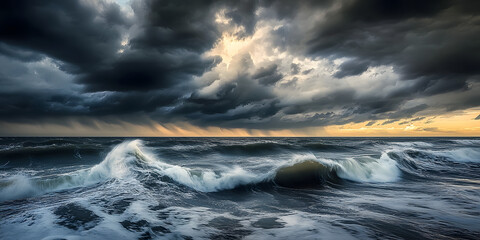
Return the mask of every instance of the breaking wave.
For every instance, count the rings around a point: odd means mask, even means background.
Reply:
[[[227,170],[210,170],[205,168],[191,168],[164,162],[146,148],[141,140],[131,140],[116,145],[106,156],[101,163],[89,168],[66,173],[43,177],[34,177],[19,173],[0,178],[0,201],[19,199],[40,195],[45,193],[87,186],[104,182],[111,179],[117,180],[133,178],[140,180],[149,173],[157,175],[200,192],[213,192],[234,189],[238,187],[265,183],[284,187],[295,188],[313,187],[327,183],[340,183],[341,179],[361,183],[370,183],[393,182],[399,180],[402,172],[419,176],[426,170],[430,171],[445,170],[445,162],[475,163],[480,161],[480,149],[472,147],[464,147],[451,150],[430,150],[418,148],[429,146],[420,142],[405,144],[393,144],[389,150],[385,150],[379,157],[363,156],[352,158],[334,159],[319,158],[312,153],[292,155],[289,160],[272,162],[264,172],[253,172],[238,166],[228,166]],[[258,151],[280,147],[273,143],[261,143],[242,146],[226,147],[230,150],[237,149]]]
[[[118,145],[111,151],[108,154],[102,162],[88,169],[84,169],[68,173],[45,178],[29,177],[21,173],[0,179],[0,201],[18,199],[39,195],[49,192],[58,191],[79,187],[92,185],[106,180],[112,178],[121,178],[128,174],[130,163],[135,162],[135,157],[130,154],[131,150],[130,143],[123,143]]]
[[[92,185],[112,179],[141,178],[145,172],[152,171],[160,176],[167,177],[177,183],[202,192],[213,192],[232,189],[242,186],[253,185],[260,183],[272,183],[280,186],[296,188],[306,187],[321,184],[327,182],[338,182],[339,178],[359,182],[388,182],[395,181],[401,176],[395,161],[391,159],[385,154],[378,159],[370,158],[360,159],[346,159],[339,161],[316,158],[313,154],[297,155],[288,161],[280,162],[271,167],[269,171],[261,173],[255,173],[237,166],[225,171],[217,171],[202,169],[195,169],[163,162],[145,148],[140,140],[122,142],[116,146],[110,151],[102,162],[90,168],[46,178],[37,178],[19,174],[0,179],[0,200],[8,200],[19,199],[51,192]]]

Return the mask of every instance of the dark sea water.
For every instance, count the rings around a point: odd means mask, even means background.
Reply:
[[[138,138],[0,138],[0,239],[333,239],[480,239],[480,138]]]

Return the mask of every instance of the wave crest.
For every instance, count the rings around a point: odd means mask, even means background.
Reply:
[[[276,172],[275,181],[284,183],[288,181],[291,181],[285,185],[291,185],[296,182],[303,184],[316,180],[321,183],[329,181],[337,182],[339,178],[357,182],[371,183],[388,182],[392,182],[400,179],[400,171],[395,161],[390,158],[384,152],[379,159],[368,157],[357,159],[352,158],[335,161],[327,159],[318,159],[312,154],[297,157],[296,159],[286,165],[279,168]]]
[[[111,179],[141,178],[145,176],[143,173],[151,171],[161,176],[167,177],[177,183],[202,192],[213,192],[232,189],[242,186],[251,185],[267,182],[286,187],[300,188],[318,185],[327,182],[338,182],[339,178],[345,179],[357,182],[388,182],[395,181],[400,177],[400,172],[396,165],[396,162],[384,154],[378,159],[371,158],[357,159],[345,159],[336,161],[325,159],[318,159],[312,154],[298,155],[287,161],[281,162],[271,167],[270,171],[258,173],[248,171],[238,166],[234,166],[226,171],[216,171],[201,169],[192,169],[187,167],[165,163],[159,159],[145,148],[141,140],[134,140],[120,143],[109,152],[102,162],[90,168],[53,177],[48,179],[30,178],[20,175],[15,175],[0,181],[0,200],[8,200],[22,198],[60,190],[91,185]]]
[[[111,150],[102,162],[90,168],[64,174],[60,174],[52,177],[43,178],[29,177],[21,173],[4,178],[0,180],[0,201],[12,200],[35,196],[50,192],[59,191],[79,187],[92,185],[112,178],[121,178],[130,173],[130,163],[135,162],[135,156],[131,154],[138,150],[139,139],[134,141],[125,142],[118,145]]]
[[[312,160],[305,160],[296,163],[290,166],[286,166],[278,168],[275,172],[274,176],[273,181],[280,186],[296,188],[305,187],[311,187],[331,181],[339,180],[334,169],[324,165],[318,161]]]

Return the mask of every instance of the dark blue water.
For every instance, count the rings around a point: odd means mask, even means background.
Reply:
[[[139,138],[0,138],[0,239],[294,239],[480,239],[480,138]]]

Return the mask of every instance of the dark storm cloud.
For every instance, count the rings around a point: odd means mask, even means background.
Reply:
[[[75,115],[75,111],[81,110],[76,107],[81,105],[81,99],[67,95],[60,95],[62,94],[52,95],[38,92],[34,93],[21,93],[17,92],[15,93],[4,93],[0,94],[0,99],[2,103],[0,107],[0,115],[2,116],[2,120],[8,120],[32,122],[33,121],[39,120],[39,117],[47,116],[52,117]]]
[[[480,39],[480,27],[478,23],[479,19],[475,18],[480,11],[478,1],[412,1],[394,0],[390,1],[374,0],[365,1],[347,1],[338,9],[327,14],[328,21],[322,22],[313,27],[313,32],[306,45],[308,54],[336,57],[348,57],[353,59],[342,64],[335,76],[339,78],[363,73],[370,66],[393,65],[405,80],[415,80],[421,82],[411,91],[422,92],[429,95],[465,88],[467,79],[473,78],[478,81],[480,70],[477,66],[480,61],[480,57],[477,53],[480,49],[480,44],[475,39]]]
[[[159,1],[147,0],[134,7],[135,12],[141,18],[142,24],[142,30],[140,34],[131,39],[131,46],[136,49],[167,51],[171,49],[184,49],[196,52],[202,52],[209,49],[216,40],[220,33],[216,28],[214,24],[215,12],[217,8],[214,1],[176,1],[172,0],[164,1]]]
[[[122,36],[133,20],[125,17],[117,4],[98,2],[104,10],[99,10],[80,1],[2,1],[0,9],[0,52],[12,56],[16,54],[18,58],[30,58],[14,52],[13,48],[22,48],[30,51],[39,52],[61,61],[63,70],[80,75],[77,83],[84,84],[86,91],[112,91],[147,90],[168,87],[196,75],[200,74],[213,64],[214,59],[203,59],[200,55],[212,46],[219,34],[213,24],[213,8],[211,4],[195,1],[178,3],[162,1],[148,1],[137,7],[139,33],[133,36],[123,54],[120,54]]]
[[[154,89],[163,89],[190,80],[192,75],[199,75],[212,66],[213,60],[209,61],[201,58],[198,54],[191,52],[187,52],[151,53],[144,51],[134,52],[132,51],[121,57],[114,63],[106,68],[86,74],[82,77],[78,77],[78,82],[86,85],[86,90],[94,92],[99,91],[146,91]]]
[[[368,69],[368,62],[356,60],[350,60],[346,62],[345,62],[340,65],[340,70],[336,73],[333,75],[338,78],[342,78],[347,76],[351,76],[358,75],[362,73]]]
[[[157,89],[165,89],[189,80],[192,75],[199,75],[211,67],[217,59],[206,59],[201,57],[204,51],[212,46],[219,34],[213,25],[213,15],[206,12],[216,10],[210,5],[193,1],[182,6],[169,2],[150,1],[142,3],[135,8],[137,19],[127,18],[117,4],[97,2],[102,9],[79,1],[2,1],[0,9],[0,54],[25,62],[38,61],[47,56],[58,62],[62,70],[75,75],[75,81],[87,91],[91,92],[104,91],[115,91],[99,101],[89,99],[80,93],[71,93],[60,97],[58,93],[49,91],[35,92],[18,89],[16,93],[0,93],[5,104],[1,107],[2,119],[10,120],[21,119],[34,121],[33,117],[76,116],[80,115],[95,116],[141,112],[151,112],[159,107],[172,103],[184,93],[185,89],[180,87],[166,91],[153,91]],[[127,29],[134,24],[139,27],[127,46],[121,46],[122,34],[128,34]],[[2,84],[14,85],[14,75],[6,76],[2,74],[11,72],[2,70],[0,77]],[[118,51],[125,47],[123,54]]]
[[[217,118],[221,118],[216,114],[225,114],[227,118],[241,118],[250,117],[244,114],[234,114],[234,116],[228,116],[228,111],[236,108],[239,106],[246,106],[248,109],[253,107],[248,104],[254,104],[263,105],[266,100],[273,99],[274,96],[269,89],[255,83],[249,76],[241,75],[236,79],[235,83],[231,83],[224,86],[219,90],[214,98],[207,98],[199,96],[195,93],[186,101],[182,107],[178,108],[179,113],[188,114],[189,112],[196,113],[198,112],[207,115],[217,115],[212,117]],[[269,115],[269,111],[259,109],[254,109],[255,113],[248,111],[252,114],[251,117]],[[203,116],[201,117],[209,118],[209,116]]]
[[[12,53],[15,48],[22,48],[26,50],[41,53],[64,62],[66,70],[77,73],[91,70],[104,63],[115,55],[120,45],[121,39],[121,27],[130,24],[120,11],[119,5],[103,3],[103,12],[93,7],[79,1],[68,1],[56,0],[50,1],[8,0],[0,2],[0,40],[3,44],[2,48],[7,49],[10,45]]]
[[[20,93],[0,94],[0,99],[2,103],[0,107],[0,113],[3,120],[19,120],[28,122],[33,121],[37,121],[39,116],[46,116],[50,118],[55,117],[84,116],[92,116],[92,117],[138,113],[150,113],[162,107],[173,103],[177,99],[175,94],[160,92],[159,91],[146,94],[142,92],[124,93],[106,93],[99,95],[82,95],[76,96],[68,94],[43,92],[29,93]]]
[[[258,80],[261,84],[266,85],[276,84],[275,83],[283,78],[283,75],[277,72],[277,67],[279,67],[275,64],[273,64],[267,67],[262,67],[255,72],[252,77],[254,79]]]
[[[0,64],[1,102],[0,121],[37,121],[41,118],[70,117],[99,117],[118,116],[132,122],[144,121],[135,117],[141,115],[159,122],[166,121],[186,120],[201,126],[213,126],[264,128],[289,128],[369,121],[366,126],[370,126],[384,119],[382,126],[406,118],[415,118],[407,122],[424,120],[418,113],[434,106],[433,111],[450,111],[479,106],[478,92],[480,52],[480,2],[471,0],[429,0],[423,1],[403,0],[287,1],[279,0],[225,1],[207,0],[203,1],[145,0],[132,1],[132,15],[126,14],[118,4],[101,1],[47,1],[8,0],[0,2]],[[255,65],[249,55],[239,58],[241,70],[226,81],[217,76],[208,84],[219,83],[214,92],[206,94],[193,79],[211,71],[223,61],[219,56],[206,57],[205,53],[214,47],[226,29],[234,28],[241,29],[234,35],[243,40],[256,32],[258,21],[282,21],[286,24],[274,27],[271,48],[291,54],[298,59],[343,59],[333,76],[338,83],[312,85],[310,90],[300,85],[306,81],[322,81],[314,67],[291,62],[282,66],[281,59]],[[379,66],[391,66],[405,84],[399,84],[389,91],[373,86],[347,87],[340,82],[362,75],[366,70]],[[406,101],[434,96],[449,92],[455,97],[440,104],[435,101],[405,106]],[[303,93],[317,88],[331,88],[302,101],[285,100],[293,95],[301,99]],[[220,27],[216,21],[218,12],[231,20]],[[53,70],[48,72],[44,64],[45,60]],[[32,67],[32,63],[40,63],[44,65]]]
[[[128,48],[108,65],[90,72],[79,78],[78,82],[85,85],[87,91],[145,91],[153,89],[162,89],[172,87],[178,84],[187,82],[194,76],[198,76],[220,62],[220,58],[205,58],[202,54],[211,48],[221,34],[215,25],[215,13],[222,8],[227,8],[226,15],[232,17],[233,21],[245,27],[246,33],[250,34],[253,30],[254,25],[253,16],[255,8],[254,1],[247,1],[240,4],[233,1],[224,2],[220,1],[157,1],[148,0],[134,4],[134,10],[139,19],[141,28],[138,33],[129,40]]]
[[[15,59],[26,62],[39,61],[43,58],[42,54],[37,53],[19,48],[16,48],[0,42],[0,55],[2,55]]]
[[[307,0],[301,1],[279,0],[264,0],[260,1],[262,6],[267,8],[274,9],[275,17],[280,19],[287,18],[292,18],[303,13],[302,11],[306,8],[315,9],[332,7],[330,6],[336,1],[332,0]]]
[[[187,118],[199,125],[208,125],[212,123],[231,127],[245,121],[256,119],[264,119],[270,117],[282,109],[278,105],[279,100],[276,97],[271,86],[281,78],[278,73],[276,64],[269,64],[263,67],[257,69],[251,74],[247,71],[255,66],[249,53],[234,59],[230,64],[240,69],[236,77],[229,82],[223,85],[216,91],[214,95],[208,95],[202,94],[198,91],[194,91],[189,98],[184,100],[182,104],[173,111],[173,113]]]
[[[256,23],[256,19],[255,12],[258,6],[258,1],[254,0],[247,0],[243,1],[226,1],[222,3],[227,5],[226,16],[231,18],[236,24],[245,27],[245,34],[252,34],[254,30]]]
[[[171,87],[180,83],[188,81],[192,76],[201,74],[221,60],[212,58],[208,59],[202,57],[203,52],[210,49],[220,34],[214,26],[214,1],[207,1],[203,2],[197,1],[144,1],[133,7],[141,25],[139,32],[129,40],[128,48],[109,65],[90,72],[79,78],[78,82],[85,85],[87,91],[147,91],[153,89],[162,89]]]
[[[480,61],[479,56],[480,44],[472,39],[480,39],[479,19],[475,17],[479,9],[476,1],[344,1],[340,8],[328,12],[326,20],[309,27],[296,25],[296,17],[311,13],[309,9],[329,8],[332,2],[288,2],[280,6],[280,1],[264,2],[265,6],[269,6],[275,9],[277,18],[288,18],[293,28],[304,28],[305,32],[296,29],[280,28],[276,31],[280,40],[287,36],[291,39],[285,48],[304,49],[307,55],[334,58],[346,57],[350,59],[340,65],[339,71],[333,75],[338,78],[360,75],[370,67],[392,65],[402,80],[414,82],[408,86],[396,89],[383,97],[354,97],[356,91],[334,92],[298,106],[285,106],[281,111],[287,114],[295,114],[339,108],[343,108],[347,114],[331,116],[330,121],[311,118],[299,122],[296,126],[329,124],[350,121],[357,122],[371,119],[394,118],[392,119],[411,118],[415,114],[428,108],[427,103],[405,109],[400,108],[407,100],[454,91],[466,91],[470,89],[468,81],[478,81],[479,68],[474,66]],[[478,105],[470,99],[469,102],[464,102],[454,105],[459,109]],[[295,37],[307,37],[307,41]],[[303,46],[294,48],[297,44],[304,44]],[[297,73],[296,69],[292,68],[293,74]],[[281,47],[286,43],[278,43]],[[269,126],[275,126],[269,122]]]

